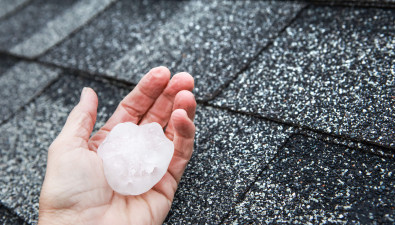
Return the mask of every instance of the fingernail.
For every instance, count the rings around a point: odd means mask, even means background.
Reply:
[[[87,91],[87,87],[84,87],[81,92],[80,101],[84,99],[86,96]]]

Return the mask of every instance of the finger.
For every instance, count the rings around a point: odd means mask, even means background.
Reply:
[[[70,113],[64,126],[61,132],[55,142],[60,142],[64,144],[71,145],[74,147],[87,147],[87,143],[93,129],[96,120],[98,103],[98,99],[96,93],[90,88],[85,87],[82,91],[80,101],[74,108]]]
[[[176,95],[173,107],[173,112],[177,109],[184,109],[187,113],[188,116],[191,121],[193,121],[195,115],[196,107],[196,102],[194,96],[190,91],[185,91],[185,90],[180,92]],[[171,140],[173,140],[174,136],[174,127],[173,122],[174,121],[170,120],[168,125],[166,128],[165,135]]]
[[[183,72],[175,75],[173,77],[163,92],[158,98],[153,105],[149,110],[144,116],[140,123],[140,124],[144,124],[152,122],[158,122],[163,128],[169,122],[170,116],[172,112],[174,100],[178,92],[183,90],[187,90],[192,91],[194,84],[194,80],[192,76],[187,73]]]
[[[184,171],[186,166],[190,159],[192,154],[194,141],[195,129],[194,123],[190,120],[185,110],[181,109],[177,109],[172,113],[171,120],[174,125],[174,129],[175,133],[173,142],[174,144],[174,154],[169,166],[168,171],[174,178],[178,182],[179,182]]]
[[[103,127],[89,140],[89,148],[95,151],[100,144],[104,139],[109,131],[116,125],[123,122],[132,122],[138,124],[142,117],[152,105],[168,84],[170,77],[170,71],[165,67],[156,67],[143,77],[134,89],[122,100],[113,114]]]

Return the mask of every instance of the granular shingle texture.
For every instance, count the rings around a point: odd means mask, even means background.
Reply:
[[[121,1],[86,27],[85,29],[44,56],[42,60],[65,66],[71,66],[79,69],[111,76],[134,83],[137,83],[144,73],[154,66],[163,65],[170,67],[174,72],[187,71],[194,75],[196,84],[196,95],[200,98],[208,98],[222,86],[229,81],[272,39],[291,21],[303,6],[303,4],[271,1],[238,1],[234,2],[220,1],[164,2],[158,1],[131,5],[128,1]]]
[[[1,31],[0,32],[0,49],[9,51],[14,54],[32,58],[37,56],[43,53],[66,37],[85,23],[111,3],[114,0],[96,0],[74,1],[66,0],[68,1],[36,1],[22,10],[22,12],[4,21],[0,22]]]
[[[22,6],[30,0],[1,0],[0,3],[1,7],[0,8],[0,18],[9,14],[18,9],[18,8]]]
[[[314,224],[329,223],[344,224],[349,223],[372,224],[393,224],[395,220],[395,192],[394,188],[395,182],[395,165],[392,159],[386,159],[367,153],[297,135],[293,137],[279,153],[275,160],[262,174],[260,178],[247,194],[245,200],[237,205],[228,218],[227,223],[241,224],[254,223],[289,223]]]
[[[105,83],[88,80],[72,76],[63,77],[38,98],[33,102],[27,105],[24,110],[19,113],[1,127],[3,134],[0,138],[0,198],[1,203],[13,210],[20,216],[24,218],[28,223],[36,223],[38,215],[38,204],[40,189],[45,173],[47,149],[51,143],[60,131],[66,120],[68,114],[74,106],[78,102],[81,89],[85,86],[90,86],[98,92],[99,100],[98,122],[97,126],[102,125],[113,111],[123,95],[126,95],[127,90]]]
[[[274,123],[262,121],[250,116],[242,116],[213,108],[199,107],[196,118],[197,129],[195,151],[194,155],[180,185],[172,211],[168,219],[169,223],[176,221],[194,222],[198,221],[219,222],[241,193],[252,183],[263,166],[273,158],[280,146],[294,129]],[[110,84],[83,79],[66,74],[36,100],[25,107],[25,109],[1,127],[4,131],[4,135],[0,139],[0,149],[2,153],[0,180],[1,190],[0,195],[2,203],[11,208],[30,223],[36,221],[37,217],[39,191],[45,171],[47,148],[56,136],[64,123],[68,113],[77,102],[80,90],[85,86],[89,86],[98,91],[100,104],[96,128],[103,124],[115,108],[121,97],[127,94],[128,90]],[[209,131],[218,133],[213,135]],[[222,149],[233,149],[228,151]],[[206,217],[197,217],[203,215]]]
[[[298,130],[297,132],[312,138],[324,141],[331,143],[342,145],[354,149],[358,149],[358,150],[374,154],[382,157],[395,159],[395,151],[391,149],[386,148],[377,146],[378,145],[369,144],[365,142],[356,142],[349,139],[343,137],[339,137],[323,133],[319,133],[311,130],[303,129],[297,129]]]
[[[16,14],[4,20],[0,20],[0,49],[4,51],[4,50],[8,50],[14,46],[24,41],[37,32],[46,24],[71,5],[78,0],[68,0],[56,2],[54,1],[36,0],[30,4],[25,7]]]
[[[395,98],[395,73],[394,69],[395,47],[394,23],[395,15],[394,10],[317,7],[310,7],[276,40],[270,48],[263,52],[250,68],[246,71],[222,93],[220,97],[214,101],[217,105],[247,112],[256,113],[272,119],[284,121],[288,123],[354,139],[365,141],[395,149],[395,125],[394,120]]]
[[[0,75],[0,122],[8,118],[20,108],[32,99],[48,85],[57,78],[60,71],[59,69],[53,69],[34,63],[19,62]],[[29,76],[29,80],[25,78]]]
[[[70,38],[44,56],[41,60],[94,73],[105,74],[111,63],[116,61],[133,48],[138,48],[145,39],[156,37],[159,29],[165,22],[173,17],[184,3],[179,1],[137,1],[120,0],[102,14],[96,18],[75,35]],[[133,67],[130,67],[128,73],[119,75],[126,80],[136,77],[140,78],[143,74],[139,72],[146,72],[154,66],[148,63],[152,56],[144,58],[148,62],[139,62],[146,64],[140,65],[137,61]]]
[[[16,215],[11,211],[2,205],[0,203],[0,224],[7,225],[22,225],[27,224],[26,222]]]
[[[184,224],[216,224],[220,222],[229,210],[252,183],[262,169],[274,156],[287,137],[292,133],[294,129],[271,122],[262,121],[254,117],[236,114],[209,107],[199,107],[196,116],[196,138],[193,155],[180,183],[174,202],[166,223],[171,224],[177,223]]]
[[[115,109],[118,103],[150,68],[162,65],[168,66],[173,73],[185,71],[193,75],[198,106],[195,119],[196,133],[194,152],[181,180],[165,224],[259,224],[268,223],[333,224],[395,224],[394,160],[395,156],[395,64],[395,0],[369,0],[243,1],[203,0],[193,1],[139,0],[135,1],[121,0],[0,0],[0,143],[0,224],[37,224],[38,201],[46,165],[47,149],[62,128],[68,114],[77,102],[83,87],[92,87],[99,95],[98,116],[94,131],[102,126]]]
[[[1,55],[0,53],[0,76],[1,78],[2,74],[10,68],[16,63],[17,63],[17,60],[12,58],[5,55]]]
[[[338,6],[353,6],[372,7],[382,7],[395,8],[395,0],[328,0],[307,0],[310,2],[317,4],[327,5]]]

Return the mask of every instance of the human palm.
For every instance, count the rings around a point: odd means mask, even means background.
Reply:
[[[192,153],[195,128],[193,122],[196,104],[193,94],[189,91],[193,90],[193,78],[187,73],[176,74],[169,82],[170,72],[165,67],[159,67],[151,70],[139,83],[134,90],[123,99],[114,113],[104,126],[94,135],[90,137],[96,118],[98,101],[95,93],[92,89],[84,88],[79,104],[72,110],[62,131],[49,148],[47,170],[40,197],[39,224],[157,224],[162,223],[170,209],[173,198],[179,181]],[[138,124],[157,122],[166,128],[165,134],[174,144],[175,151],[167,172],[161,180],[148,192],[135,196],[124,196],[113,191],[106,181],[103,170],[102,160],[98,157],[96,150],[111,129],[116,125],[123,122],[132,122]]]

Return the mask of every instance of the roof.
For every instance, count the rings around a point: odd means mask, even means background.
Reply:
[[[99,95],[99,108],[96,129],[104,124],[120,101],[150,68],[160,65],[168,66],[173,73],[186,71],[193,75],[198,105],[195,122],[197,130],[193,156],[180,183],[172,208],[165,222],[169,224],[178,223],[309,223],[329,222],[346,223],[395,223],[395,122],[395,0],[379,1],[186,1],[68,0],[64,1],[18,0],[14,1],[0,1],[0,123],[2,133],[0,140],[0,222],[7,224],[37,223],[39,194],[45,172],[47,148],[62,128],[68,114],[78,100],[81,89],[86,86],[92,87]]]

